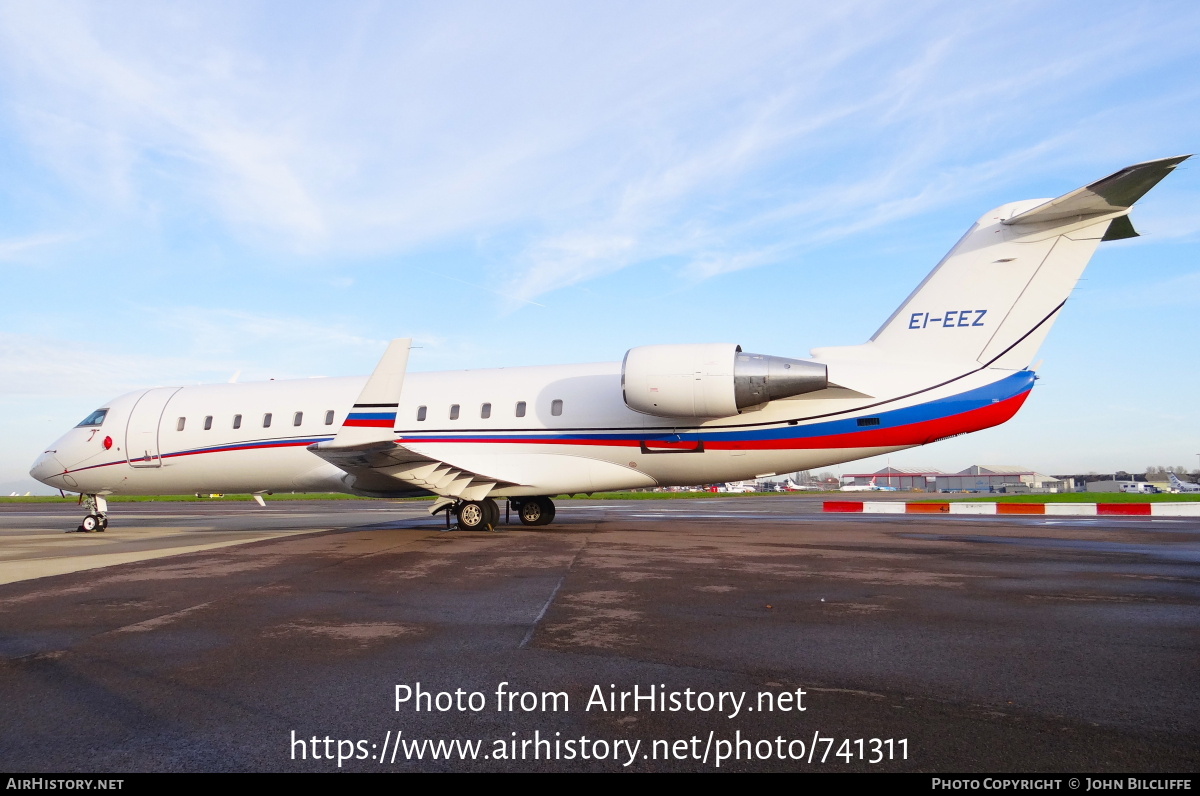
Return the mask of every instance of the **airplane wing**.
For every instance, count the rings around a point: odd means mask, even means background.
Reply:
[[[449,462],[416,452],[392,440],[338,446],[336,437],[333,441],[311,445],[307,450],[354,476],[353,489],[371,494],[432,493],[441,497],[475,501],[482,500],[494,489],[501,486],[515,486],[516,482],[457,466]],[[440,508],[444,503],[439,502],[434,505]]]
[[[349,485],[357,491],[373,495],[421,494],[432,493],[446,499],[481,500],[498,486],[512,486],[516,483],[470,470],[409,449],[395,441],[393,428],[403,386],[411,339],[394,339],[377,365],[336,436],[331,440],[308,446],[309,451],[354,477]],[[448,501],[435,501],[434,508],[439,508]]]

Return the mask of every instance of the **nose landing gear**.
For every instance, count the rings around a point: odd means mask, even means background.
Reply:
[[[81,495],[79,502],[88,513],[75,531],[81,533],[103,532],[108,528],[107,503],[104,498],[93,494]]]

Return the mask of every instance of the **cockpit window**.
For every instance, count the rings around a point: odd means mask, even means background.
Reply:
[[[92,413],[80,423],[76,427],[96,427],[101,426],[107,414],[108,408],[96,410]]]

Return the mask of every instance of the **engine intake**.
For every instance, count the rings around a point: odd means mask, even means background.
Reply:
[[[732,344],[647,345],[630,349],[625,356],[622,368],[622,386],[625,403],[634,411],[662,417],[711,418],[732,416],[772,401],[823,389],[828,386],[826,366],[812,362],[743,352],[740,346]]]

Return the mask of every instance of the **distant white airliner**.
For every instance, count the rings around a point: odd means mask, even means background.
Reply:
[[[1182,481],[1173,473],[1169,473],[1169,480],[1171,485],[1172,491],[1183,493],[1193,493],[1200,492],[1200,484]]]
[[[1016,414],[1035,382],[1029,365],[1099,242],[1136,236],[1127,216],[1132,205],[1188,156],[1143,162],[1053,200],[1028,200],[1004,205],[982,216],[866,344],[814,349],[808,361],[747,353],[733,343],[642,346],[628,350],[622,362],[406,374],[410,340],[393,341],[370,377],[152,388],[120,396],[94,412],[40,455],[30,473],[41,482],[86,496],[88,509],[81,530],[102,530],[107,526],[106,495],[334,491],[382,497],[434,494],[432,511],[453,510],[461,528],[493,527],[499,520],[498,498],[507,499],[527,526],[551,522],[554,494],[747,480],[881,455],[1001,424]]]
[[[884,486],[876,484],[876,478],[873,477],[869,484],[861,485],[857,485],[853,484],[840,487],[840,491],[852,492],[857,491],[889,491],[891,492],[898,491],[898,488],[893,486]]]

